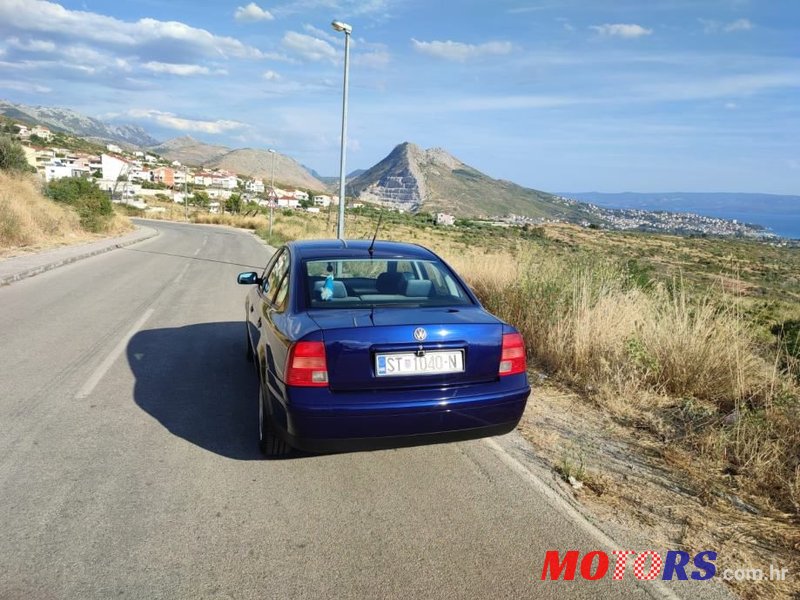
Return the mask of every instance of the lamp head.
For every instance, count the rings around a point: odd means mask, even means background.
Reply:
[[[347,35],[351,34],[352,30],[352,26],[343,22],[336,20],[334,20],[331,24],[334,30],[341,32],[343,32]]]

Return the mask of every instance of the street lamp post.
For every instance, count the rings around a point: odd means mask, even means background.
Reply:
[[[332,26],[334,30],[345,33],[344,77],[343,85],[342,122],[341,139],[339,185],[339,209],[337,235],[338,239],[344,239],[345,217],[345,182],[346,139],[347,123],[348,99],[349,52],[350,36],[352,32],[352,26],[340,21],[333,21]]]
[[[274,205],[276,197],[274,184],[275,168],[275,163],[276,151],[273,149],[269,149],[269,151],[272,155],[271,183],[270,200],[269,204],[270,206],[269,231],[269,238],[271,243],[272,232],[273,226],[273,217]]]

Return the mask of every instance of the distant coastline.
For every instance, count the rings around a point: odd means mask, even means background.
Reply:
[[[789,239],[800,239],[800,196],[738,193],[700,193],[694,192],[633,193],[564,192],[563,196],[595,204],[604,208],[631,209],[685,213],[692,213],[762,226],[781,237]]]

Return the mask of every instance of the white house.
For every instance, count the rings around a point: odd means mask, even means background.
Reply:
[[[455,225],[455,216],[449,214],[443,213],[436,213],[436,225],[451,226]]]
[[[102,174],[102,178],[106,180],[117,180],[122,175],[128,175],[129,166],[127,162],[121,159],[104,153],[101,156]]]
[[[123,151],[121,147],[115,144],[110,143],[106,145],[106,149],[110,152],[121,154]]]
[[[176,187],[183,186],[187,183],[192,183],[192,178],[191,174],[184,170],[174,170],[174,184]]]
[[[131,181],[145,181],[149,182],[152,181],[152,171],[144,169],[129,168],[128,172],[128,176]]]
[[[332,200],[330,196],[326,195],[318,195],[313,197],[313,201],[315,206],[320,206],[325,208],[329,206]]]
[[[246,190],[250,192],[257,193],[264,193],[265,189],[264,185],[263,180],[259,179],[255,179],[253,180],[248,180],[245,185]]]
[[[52,138],[52,134],[48,128],[36,125],[30,131],[30,135],[36,135],[44,140],[48,141]]]
[[[308,193],[304,191],[300,190],[294,190],[291,194],[295,199],[299,200],[303,200],[307,201],[309,199],[308,197]]]
[[[281,197],[277,199],[277,206],[280,208],[291,208],[293,209],[299,207],[299,201],[290,195],[289,197]]]
[[[45,166],[45,179],[48,183],[53,180],[67,177],[88,176],[90,172],[88,167],[75,164],[67,164],[59,162],[54,162]]]

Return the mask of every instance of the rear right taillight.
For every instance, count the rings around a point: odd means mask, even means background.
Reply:
[[[286,370],[286,384],[293,386],[316,387],[326,387],[328,383],[328,377],[324,342],[314,341],[300,341],[290,346]]]
[[[518,333],[503,334],[501,359],[499,369],[499,376],[505,376],[512,375],[526,372],[526,363],[525,346],[522,336]]]

